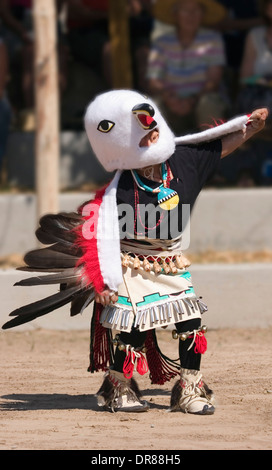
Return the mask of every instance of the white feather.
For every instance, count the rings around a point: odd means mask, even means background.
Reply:
[[[198,144],[204,142],[215,140],[225,135],[241,130],[245,129],[245,127],[249,119],[248,115],[244,115],[233,119],[225,123],[199,133],[186,135],[187,136],[175,137],[175,144]]]
[[[99,209],[99,213],[97,229],[97,239],[98,255],[101,273],[105,283],[112,291],[118,291],[118,286],[123,282],[122,274],[122,270],[120,254],[120,238],[118,216],[118,211],[116,201],[116,192],[122,171],[117,171],[114,177],[104,194],[102,202]]]

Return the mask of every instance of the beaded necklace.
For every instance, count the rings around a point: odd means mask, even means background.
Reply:
[[[164,218],[164,213],[161,214],[161,216],[155,226],[149,227],[147,227],[144,223],[142,219],[141,212],[139,208],[140,207],[139,202],[139,197],[138,188],[134,180],[134,230],[134,234],[138,236],[143,236],[145,235],[145,231],[151,231],[157,228],[160,224]],[[146,230],[143,232],[138,232],[137,229],[137,219],[140,223],[140,225]]]
[[[172,210],[178,205],[179,201],[179,197],[176,191],[170,188],[170,169],[165,162],[161,164],[162,178],[163,182],[156,188],[152,188],[143,183],[137,172],[135,170],[131,170],[134,181],[139,188],[145,191],[155,193],[158,195],[158,204],[162,209],[167,210]]]

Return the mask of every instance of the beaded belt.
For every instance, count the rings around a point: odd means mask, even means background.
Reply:
[[[170,273],[175,274],[179,270],[188,268],[191,264],[189,260],[184,256],[179,248],[180,248],[181,238],[171,240],[158,240],[146,239],[141,242],[133,240],[125,240],[121,242],[121,258],[123,267],[132,267],[136,269],[143,267],[146,272],[153,270],[156,274],[163,272],[166,274]]]

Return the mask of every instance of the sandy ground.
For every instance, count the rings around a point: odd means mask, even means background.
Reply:
[[[207,331],[208,349],[202,359],[202,371],[207,382],[214,390],[217,400],[217,410],[213,416],[196,416],[178,412],[168,413],[170,393],[175,380],[162,386],[151,385],[148,376],[135,376],[151,408],[147,413],[110,413],[98,409],[94,395],[102,382],[103,373],[91,374],[87,372],[89,340],[87,331],[57,331],[37,330],[24,332],[6,331],[0,333],[0,450],[100,450],[143,450],[147,451],[166,450],[272,450],[272,375],[271,360],[272,354],[271,329],[259,330],[229,330]],[[171,331],[159,331],[159,341],[162,351],[176,358],[177,342],[171,338]]]

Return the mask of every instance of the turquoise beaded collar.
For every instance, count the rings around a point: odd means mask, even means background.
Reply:
[[[179,201],[179,197],[176,191],[168,187],[167,182],[167,167],[165,162],[161,164],[162,177],[163,183],[156,188],[152,188],[143,183],[137,172],[135,170],[131,170],[132,175],[137,186],[141,189],[148,192],[156,193],[158,198],[158,204],[162,209],[167,210],[172,210],[178,205]]]

